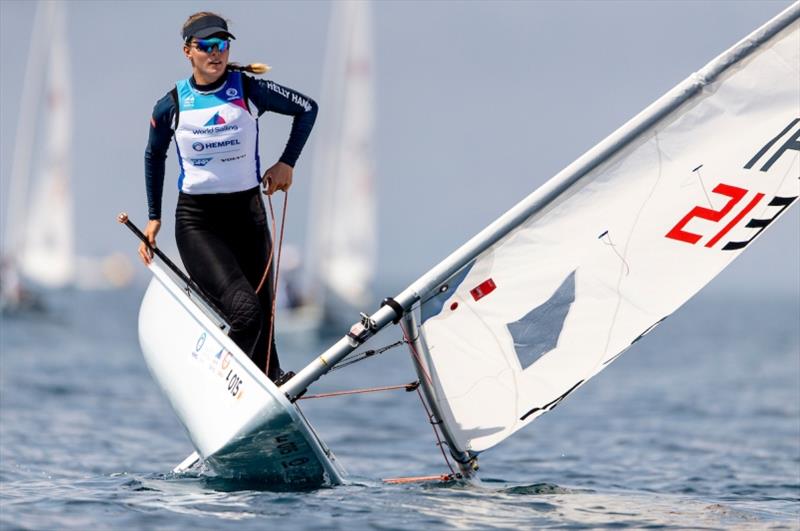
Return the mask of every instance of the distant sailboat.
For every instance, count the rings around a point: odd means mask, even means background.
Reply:
[[[66,30],[66,6],[57,2],[39,4],[40,8],[47,11],[51,23],[50,30],[44,33],[33,32],[39,35],[51,35],[50,45],[44,65],[46,80],[39,116],[43,118],[44,150],[38,151],[43,156],[38,161],[39,169],[33,172],[34,177],[27,202],[28,208],[22,233],[23,239],[19,246],[19,267],[26,277],[45,287],[65,287],[74,281],[76,274],[76,263],[72,190],[69,178],[70,174],[72,143],[72,110],[70,68]],[[21,114],[22,120],[31,115]]]
[[[73,281],[75,273],[72,203],[70,195],[69,171],[71,144],[71,104],[65,6],[58,2],[38,2],[24,80],[11,177],[4,206],[6,211],[2,277],[0,281],[0,306],[7,310],[30,305],[32,294],[26,287],[25,280],[50,288],[67,286]],[[34,160],[34,145],[44,145]],[[42,39],[40,35],[48,35],[49,39]]]
[[[371,6],[369,2],[347,0],[332,3],[330,24],[321,99],[323,109],[320,113],[313,164],[311,212],[308,231],[305,262],[306,301],[320,310],[322,325],[327,328],[340,327],[370,303],[377,254],[375,173],[373,147],[375,112],[373,81],[373,48]]]
[[[72,143],[72,101],[67,24],[67,4],[63,2],[37,2],[30,50],[26,67],[9,190],[4,205],[6,212],[2,269],[0,280],[0,306],[7,310],[29,306],[34,295],[27,287],[27,281],[39,287],[50,289],[72,286],[96,288],[117,287],[128,282],[132,272],[129,262],[114,254],[101,260],[76,256],[72,187],[70,180]]]

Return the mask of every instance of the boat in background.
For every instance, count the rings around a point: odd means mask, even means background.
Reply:
[[[316,142],[312,168],[311,204],[304,261],[282,260],[279,277],[289,278],[298,296],[289,296],[289,305],[278,310],[276,329],[279,338],[291,334],[311,334],[337,332],[370,304],[377,259],[377,232],[374,148],[375,117],[372,18],[370,1],[345,0],[332,3],[321,98],[324,105],[315,128]],[[286,291],[281,291],[278,300],[286,299]]]
[[[102,289],[122,287],[130,282],[134,271],[129,260],[119,253],[102,258],[79,257],[76,253],[73,188],[70,181],[73,126],[70,66],[67,27],[67,4],[62,2],[38,2],[31,34],[31,43],[23,85],[11,176],[3,206],[6,213],[0,275],[0,311],[11,312],[32,309],[43,309],[42,290],[67,288]]]

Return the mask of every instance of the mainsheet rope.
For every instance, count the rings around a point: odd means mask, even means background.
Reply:
[[[278,243],[278,248],[273,286],[272,306],[270,315],[266,361],[264,371],[268,376],[271,356],[278,288],[278,281],[284,234],[286,215],[288,207],[288,191],[284,191],[284,199],[281,219],[280,232]],[[275,253],[275,241],[274,237],[277,227],[275,214],[271,196],[267,196],[271,221],[272,223],[272,230],[269,235],[271,244],[266,266],[256,291],[257,295],[263,287],[268,277],[269,273]]]

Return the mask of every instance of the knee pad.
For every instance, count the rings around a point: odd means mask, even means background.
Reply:
[[[249,330],[256,331],[262,326],[263,320],[263,314],[260,303],[256,294],[248,287],[248,289],[233,289],[227,299],[228,301],[227,308],[229,324],[233,330]]]

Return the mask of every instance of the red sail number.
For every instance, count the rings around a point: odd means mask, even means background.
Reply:
[[[745,189],[720,183],[712,191],[730,198],[726,204],[719,210],[696,206],[687,214],[667,233],[665,237],[693,244],[695,244],[704,236],[683,230],[685,226],[694,218],[699,218],[715,222],[721,221],[744,197],[749,192]],[[745,215],[765,196],[759,192],[726,226],[704,245],[709,248],[714,245],[738,223],[742,220]]]

